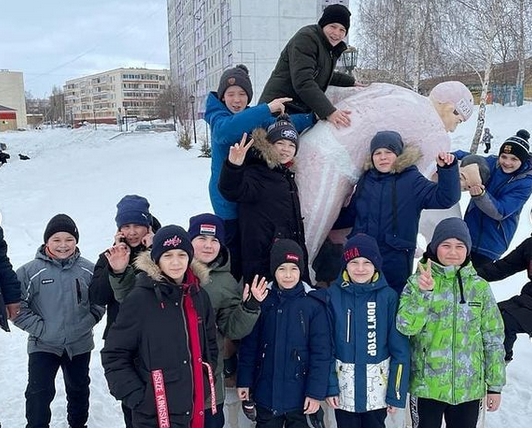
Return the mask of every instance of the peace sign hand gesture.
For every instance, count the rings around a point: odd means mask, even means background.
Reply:
[[[434,288],[434,280],[431,273],[431,266],[432,262],[429,258],[425,269],[420,263],[418,266],[420,273],[418,279],[418,283],[420,290],[425,291],[432,291]]]
[[[253,145],[254,141],[252,138],[247,144],[246,141],[247,137],[247,133],[244,133],[240,142],[230,147],[228,159],[230,163],[236,166],[241,166],[245,159],[247,153],[250,148]]]

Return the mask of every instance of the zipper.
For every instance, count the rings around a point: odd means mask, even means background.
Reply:
[[[82,298],[81,290],[81,286],[79,281],[80,280],[76,278],[76,289],[77,301],[78,305],[81,304]]]
[[[347,312],[347,321],[346,342],[349,343],[350,343],[351,323],[351,309],[348,309]]]
[[[397,371],[395,389],[397,401],[401,399],[400,390],[400,386],[402,375],[403,368],[403,364],[399,364],[398,367]]]
[[[299,312],[300,318],[300,322],[304,338],[306,338],[306,329],[304,319],[303,312],[301,309]]]
[[[457,303],[456,282],[456,274],[453,280],[453,288],[452,286],[453,292],[454,301],[453,310],[453,322],[452,326],[453,328],[451,350],[452,348],[452,355],[451,359],[452,367],[452,383],[451,387],[453,403],[456,403],[455,392],[455,351],[456,329],[457,308],[458,302]]]
[[[184,305],[184,289],[181,294],[181,298],[180,307],[181,312],[185,328],[183,329],[185,330],[186,342],[184,342],[188,345],[186,346],[188,357],[188,365],[191,377],[192,383],[193,386],[194,384],[194,377],[192,364],[193,364],[192,360],[192,356],[189,344],[189,340],[188,323],[185,312]],[[193,408],[192,415],[193,415],[194,410]]]

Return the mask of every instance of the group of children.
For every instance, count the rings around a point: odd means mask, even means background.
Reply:
[[[117,205],[115,242],[99,256],[96,266],[79,256],[77,227],[71,218],[61,213],[49,221],[35,259],[16,272],[22,285],[22,305],[8,308],[15,325],[29,332],[29,379],[26,394],[28,428],[49,427],[50,405],[55,393],[54,380],[59,367],[63,369],[68,405],[68,421],[71,428],[85,428],[88,416],[90,352],[93,348],[92,329],[108,309],[102,362],[111,393],[121,401],[126,427],[143,428],[223,428],[224,376],[237,370],[237,391],[246,414],[262,428],[319,426],[322,400],[334,409],[338,428],[384,428],[387,415],[405,407],[408,391],[415,428],[439,427],[444,416],[448,427],[475,427],[481,402],[486,396],[488,412],[497,410],[505,377],[504,359],[510,360],[516,332],[530,331],[530,283],[520,296],[497,305],[486,279],[497,280],[525,267],[532,243],[526,242],[506,258],[488,265],[508,249],[521,210],[532,189],[528,136],[523,129],[502,144],[499,156],[487,157],[490,179],[467,187],[472,199],[464,220],[449,217],[438,224],[414,275],[412,271],[421,210],[450,208],[460,200],[460,176],[457,158],[463,154],[438,153],[436,182],[423,177],[415,165],[421,154],[404,143],[400,134],[389,129],[374,135],[364,172],[336,225],[353,228],[334,265],[338,276],[328,289],[313,289],[294,167],[299,145],[299,133],[321,118],[337,126],[348,126],[349,112],[335,109],[323,94],[328,84],[353,85],[355,80],[333,73],[349,24],[349,11],[342,5],[328,6],[318,24],[301,29],[287,45],[257,106],[248,107],[254,92],[245,66],[238,66],[223,72],[218,90],[208,96],[205,117],[212,130],[212,160],[209,193],[215,214],[204,213],[191,217],[188,231],[177,225],[160,226],[144,196],[126,195]],[[466,119],[458,104],[452,106],[457,123]],[[303,70],[294,75],[287,63]],[[239,362],[234,364],[237,342]]]

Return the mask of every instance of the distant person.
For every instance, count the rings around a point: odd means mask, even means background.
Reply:
[[[491,134],[490,129],[486,127],[484,130],[484,133],[481,142],[485,147],[484,153],[488,154],[491,148],[491,140],[493,139],[493,135]]]
[[[275,115],[284,113],[285,105],[291,98],[280,96],[252,107],[249,106],[253,96],[253,90],[247,67],[241,64],[233,68],[225,70],[221,76],[217,92],[210,92],[207,99],[205,115],[205,119],[211,128],[212,136],[212,146],[211,175],[209,183],[209,194],[214,213],[223,219],[226,233],[226,245],[231,254],[231,272],[236,279],[240,280],[242,273],[241,261],[240,232],[238,224],[237,205],[224,198],[218,190],[218,183],[222,166],[229,153],[229,149],[233,144],[238,143],[244,133],[250,134],[256,128],[265,128],[275,122]],[[292,119],[298,132],[302,131],[314,123],[313,114],[305,114],[293,115]]]
[[[10,331],[7,320],[14,320],[20,312],[21,288],[19,281],[7,255],[8,246],[4,238],[4,233],[2,228],[0,226],[0,327],[6,331]]]
[[[94,347],[93,334],[93,327],[103,317],[104,309],[94,304],[89,297],[89,290],[94,264],[81,256],[78,247],[79,233],[76,225],[70,217],[64,214],[58,214],[49,221],[44,232],[44,244],[39,247],[34,260],[27,263],[17,270],[17,275],[22,285],[23,299],[19,315],[13,320],[16,326],[29,333],[28,346],[28,383],[25,395],[26,399],[26,428],[46,428],[50,426],[51,414],[50,406],[56,393],[55,382],[58,369],[62,368],[67,401],[67,420],[71,428],[86,428],[89,412],[89,367],[91,351]]]
[[[319,119],[327,120],[337,128],[350,126],[350,111],[337,109],[332,104],[324,93],[329,85],[346,87],[355,85],[355,80],[353,76],[335,71],[336,64],[342,53],[348,48],[344,40],[349,30],[351,13],[344,5],[334,4],[326,7],[317,24],[303,27],[290,39],[281,53],[275,68],[265,86],[259,102],[269,102],[280,97],[290,97],[290,101],[286,103],[287,114],[314,112]]]

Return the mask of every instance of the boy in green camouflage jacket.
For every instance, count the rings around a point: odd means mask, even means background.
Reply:
[[[471,238],[466,223],[459,218],[448,218],[439,223],[415,274],[411,276],[401,296],[397,319],[397,330],[410,337],[411,349],[410,404],[412,419],[416,428],[440,428],[443,415],[448,428],[475,428],[481,400],[487,395],[487,411],[496,411],[500,405],[502,388],[505,383],[504,345],[504,332],[503,321],[488,283],[477,275],[470,261]]]

